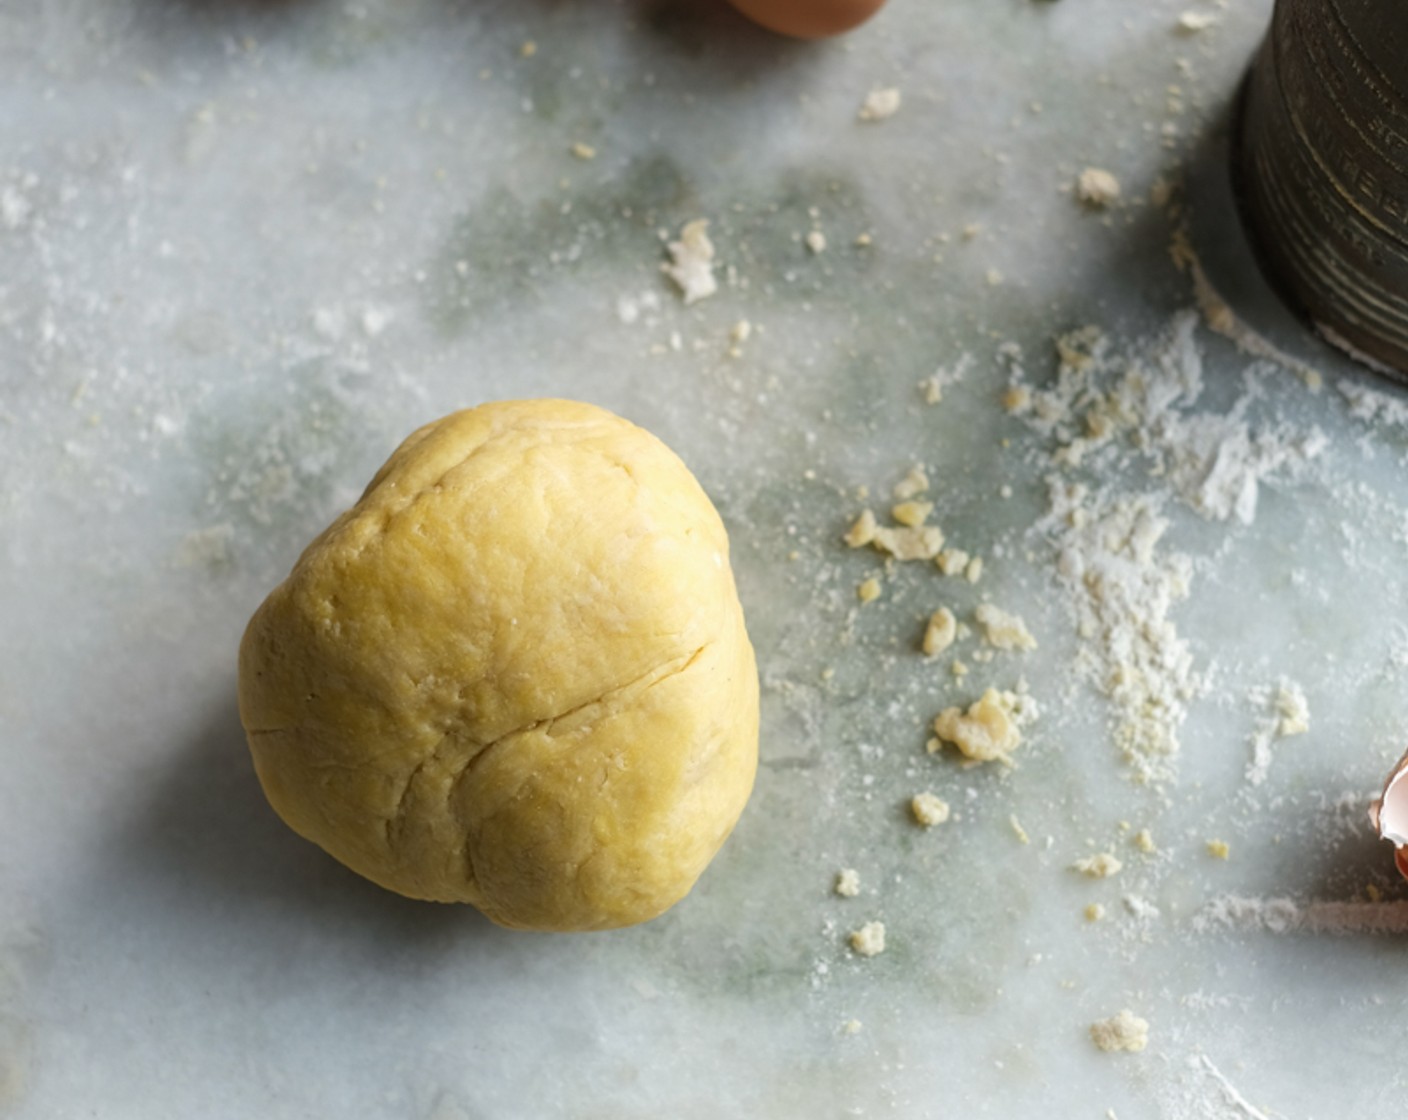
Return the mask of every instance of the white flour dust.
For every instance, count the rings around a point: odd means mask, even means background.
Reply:
[[[1116,743],[1139,781],[1163,781],[1173,776],[1188,704],[1205,684],[1172,617],[1172,608],[1191,593],[1192,559],[1160,547],[1170,523],[1163,507],[1175,500],[1211,522],[1253,523],[1261,486],[1268,481],[1293,478],[1320,456],[1327,440],[1317,428],[1303,430],[1286,422],[1255,422],[1248,416],[1259,395],[1250,371],[1242,395],[1225,411],[1198,407],[1205,388],[1196,312],[1175,315],[1167,330],[1150,342],[1118,350],[1101,330],[1089,326],[1057,339],[1059,365],[1054,385],[1041,390],[1030,385],[1017,352],[1005,351],[1011,375],[1006,407],[1050,441],[1049,512],[1035,528],[1057,554],[1057,574],[1080,638],[1078,672],[1113,701]],[[1143,463],[1145,470],[1133,485],[1096,484],[1095,479],[1130,478],[1129,466]]]

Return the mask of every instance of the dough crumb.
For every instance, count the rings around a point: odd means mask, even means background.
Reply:
[[[1230,846],[1227,842],[1220,839],[1211,839],[1206,842],[1206,849],[1209,855],[1216,859],[1227,860],[1230,858]]]
[[[1026,845],[1030,845],[1030,837],[1020,822],[1015,814],[1009,816],[1009,824],[1019,843]]]
[[[837,873],[833,888],[836,895],[847,898],[857,897],[860,893],[861,883],[858,871],[854,869],[849,868],[841,870]]]
[[[884,950],[884,921],[868,921],[865,925],[854,931],[849,937],[850,948],[862,957],[878,957]]]
[[[921,466],[916,465],[911,467],[907,474],[893,489],[893,497],[898,501],[906,501],[926,492],[929,488],[930,483],[926,473]]]
[[[875,577],[871,577],[858,585],[856,594],[862,603],[869,603],[879,598],[882,592],[880,581]]]
[[[571,154],[576,158],[583,161],[591,161],[597,158],[597,150],[592,146],[582,142],[575,142],[571,148]]]
[[[952,743],[968,758],[978,762],[997,761],[1011,764],[1010,754],[1022,743],[1016,715],[1022,699],[1013,693],[1004,693],[990,687],[966,712],[957,707],[946,709],[934,720],[933,728],[938,741]]]
[[[951,811],[949,805],[933,793],[924,792],[914,796],[910,803],[910,811],[916,823],[927,828],[949,821]]]
[[[927,519],[933,508],[933,503],[912,500],[899,503],[892,507],[891,515],[894,520],[905,526],[914,527],[922,525]]]
[[[1138,1052],[1144,1051],[1148,1043],[1149,1023],[1126,1009],[1112,1017],[1092,1024],[1090,1028],[1090,1037],[1097,1047],[1103,1052],[1115,1052],[1119,1051]]]
[[[1091,903],[1084,908],[1084,916],[1087,922],[1093,923],[1102,920],[1106,913],[1105,907],[1099,903]]]
[[[683,225],[679,240],[668,243],[668,250],[673,262],[662,265],[662,269],[681,291],[684,303],[688,305],[713,295],[717,290],[717,282],[713,274],[715,249],[707,234],[709,223],[706,219],[697,219]]]
[[[1077,178],[1076,193],[1079,201],[1092,208],[1101,209],[1109,207],[1119,199],[1121,191],[1121,185],[1115,176],[1107,170],[1092,167],[1084,169]]]
[[[229,564],[232,558],[235,533],[234,526],[226,522],[206,528],[189,532],[183,537],[174,553],[174,564],[179,567],[221,568]]]
[[[863,511],[843,538],[844,542],[851,548],[860,548],[873,542],[878,526],[873,512],[868,509]]]
[[[1088,877],[1102,879],[1117,875],[1121,870],[1123,865],[1112,853],[1099,853],[1092,856],[1079,859],[1074,862],[1071,868]]]
[[[930,560],[938,555],[944,545],[944,535],[938,526],[922,525],[913,527],[880,527],[875,530],[873,544],[879,550],[888,553],[898,561]]]
[[[1274,698],[1274,707],[1279,720],[1276,733],[1281,737],[1289,737],[1308,733],[1310,716],[1307,700],[1299,685],[1288,682],[1279,685]]]
[[[729,346],[727,352],[729,358],[736,360],[742,357],[744,352],[744,345],[752,335],[753,329],[751,322],[745,318],[735,323],[729,332]]]
[[[850,1019],[843,1025],[842,1030],[844,1034],[853,1036],[859,1033],[863,1028],[863,1024],[857,1019]]]
[[[1189,10],[1182,13],[1179,17],[1177,23],[1178,30],[1186,34],[1195,34],[1209,29],[1218,23],[1218,17],[1211,13],[1201,13]]]
[[[901,106],[902,98],[900,90],[896,88],[882,88],[873,90],[867,95],[858,113],[858,120],[865,122],[879,122],[894,116]]]
[[[877,956],[886,949],[886,930],[884,924],[878,921],[871,921],[851,933],[848,940],[851,948],[856,954],[867,958]]]
[[[970,584],[976,584],[980,579],[983,571],[984,563],[982,557],[973,557],[968,563],[963,574]]]
[[[947,650],[954,642],[957,630],[956,618],[948,608],[940,608],[931,615],[923,637],[922,648],[926,656],[935,656]]]
[[[537,54],[538,47],[535,41],[531,40],[526,40],[521,44],[519,53],[522,58],[532,58]]]
[[[1001,398],[1001,405],[1006,412],[1011,413],[1022,412],[1031,405],[1031,392],[1025,385],[1011,386],[1004,392]]]
[[[827,240],[823,232],[817,230],[813,230],[805,236],[805,243],[809,251],[815,255],[820,255],[827,249]]]
[[[944,576],[962,575],[970,561],[970,556],[965,550],[954,548],[944,548],[936,558],[936,564]]]
[[[985,602],[977,607],[975,614],[976,621],[982,629],[986,641],[997,649],[1007,651],[1025,651],[1037,649],[1037,642],[1021,618]]]
[[[1142,853],[1147,854],[1154,854],[1158,850],[1149,828],[1143,828],[1134,834],[1131,841],[1134,847]]]

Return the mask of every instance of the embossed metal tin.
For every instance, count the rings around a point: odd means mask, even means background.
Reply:
[[[1235,133],[1234,172],[1242,211],[1264,270],[1286,300],[1305,313],[1330,341],[1400,379],[1408,382],[1408,0],[1277,0],[1271,28],[1244,85]]]

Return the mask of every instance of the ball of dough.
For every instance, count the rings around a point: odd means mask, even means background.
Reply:
[[[412,433],[374,478],[360,500],[316,539],[253,616],[239,651],[239,708],[260,781],[272,806],[292,828],[365,877],[411,898],[473,904],[501,926],[540,930],[607,929],[649,920],[683,898],[728,836],[752,791],[757,755],[759,681],[729,563],[726,532],[712,504],[685,465],[653,435],[599,408],[564,400],[495,403],[447,416]]]

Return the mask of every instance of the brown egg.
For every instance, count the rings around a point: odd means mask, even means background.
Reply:
[[[782,34],[800,38],[819,38],[841,34],[863,23],[882,7],[886,0],[730,0],[734,7],[758,24]]]

